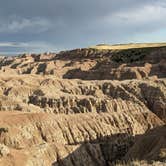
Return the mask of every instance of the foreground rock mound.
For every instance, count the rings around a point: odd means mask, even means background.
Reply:
[[[140,165],[165,165],[166,161],[166,79],[166,55],[166,48],[164,47],[138,48],[115,50],[103,49],[105,50],[91,48],[87,49],[78,49],[70,51],[61,52],[57,54],[23,55],[15,57],[4,57],[0,58],[0,166],[88,166]]]

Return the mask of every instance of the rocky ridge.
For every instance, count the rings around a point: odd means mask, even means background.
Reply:
[[[0,73],[6,74],[32,74],[49,75],[53,75],[59,78],[75,79],[92,80],[117,80],[136,79],[140,79],[149,77],[154,76],[161,78],[165,77],[166,73],[166,69],[165,65],[166,61],[166,47],[157,48],[142,48],[123,50],[101,50],[89,48],[79,49],[68,51],[61,52],[57,54],[49,53],[51,54],[41,54],[37,55],[33,54],[28,55],[28,54],[17,56],[19,57],[2,57],[0,60]]]

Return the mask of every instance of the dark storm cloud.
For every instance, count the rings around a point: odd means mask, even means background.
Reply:
[[[35,51],[38,49],[42,51],[45,49],[49,49],[56,50],[56,48],[61,49],[78,47],[107,42],[111,43],[120,42],[124,42],[130,40],[130,37],[138,34],[142,34],[155,31],[166,28],[166,24],[163,20],[166,16],[166,4],[165,0],[93,0],[23,0],[6,0],[0,3],[0,41],[3,45],[4,42],[19,42],[22,49],[22,43],[28,43],[28,45],[33,45],[33,50],[31,46],[26,46],[24,50]],[[4,52],[4,46],[0,45],[0,52],[2,48]],[[40,48],[39,44],[41,44],[44,49]]]

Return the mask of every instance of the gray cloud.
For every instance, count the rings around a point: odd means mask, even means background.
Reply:
[[[23,53],[28,53],[32,52],[34,53],[49,52],[51,50],[55,52],[60,51],[60,49],[56,49],[56,46],[48,42],[44,42],[37,41],[33,42],[25,42],[27,43],[21,42],[0,42],[0,54],[2,54],[6,52],[8,54],[19,54],[25,52]]]
[[[133,42],[131,41],[136,35],[142,36],[142,41],[150,41],[143,37],[146,34],[152,33],[166,28],[166,24],[164,20],[166,16],[166,3],[161,0],[95,0],[46,0],[14,0],[11,2],[10,0],[1,1],[0,12],[0,42],[38,43],[45,43],[49,49],[53,49],[56,46],[54,50],[64,48],[69,48],[82,47],[105,42],[106,43]],[[31,47],[26,48],[26,50],[33,51]],[[37,47],[36,51],[42,50]],[[46,46],[42,48],[46,50]],[[0,52],[2,49],[1,45]]]
[[[34,32],[39,33],[47,31],[51,26],[51,22],[49,22],[49,20],[42,18],[37,17],[37,18],[35,17],[30,19],[18,17],[16,16],[12,16],[8,18],[4,21],[3,22],[2,20],[3,24],[1,24],[0,29],[0,33],[17,33],[21,31],[33,33]],[[37,32],[36,30],[37,28]]]

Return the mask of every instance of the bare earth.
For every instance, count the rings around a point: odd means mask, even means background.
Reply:
[[[105,48],[104,49],[99,46],[62,52],[56,54],[52,53],[35,55],[36,54],[26,54],[14,57],[0,57],[0,166],[101,166],[124,165],[154,165],[161,166],[166,165],[166,47],[164,44],[136,45],[132,44],[122,48],[117,47]]]

